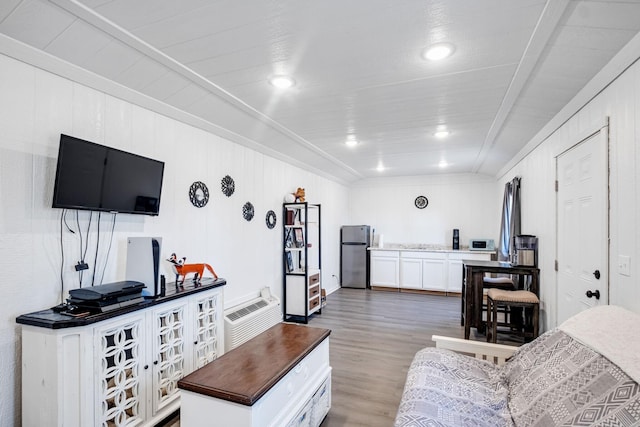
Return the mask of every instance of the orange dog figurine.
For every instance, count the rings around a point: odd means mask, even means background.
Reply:
[[[191,264],[185,264],[186,257],[178,259],[175,253],[172,253],[171,257],[167,261],[171,262],[173,270],[176,275],[176,287],[178,284],[182,285],[186,278],[187,274],[195,273],[193,280],[194,284],[199,284],[204,273],[205,267],[217,280],[218,276],[210,265],[205,263]],[[179,283],[180,276],[182,276],[182,281]]]

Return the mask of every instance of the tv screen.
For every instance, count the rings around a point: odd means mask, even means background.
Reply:
[[[151,215],[158,215],[162,185],[164,162],[159,161],[62,134],[60,140],[53,199],[53,208],[77,209]]]

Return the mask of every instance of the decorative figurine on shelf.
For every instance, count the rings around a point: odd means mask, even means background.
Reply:
[[[186,257],[178,258],[174,252],[168,260],[172,264],[172,268],[176,276],[176,286],[184,284],[187,275],[194,272],[193,283],[196,285],[200,284],[205,268],[217,279],[218,276],[210,265],[205,263],[191,264],[185,264]],[[178,282],[181,275],[182,277],[182,282]]]
[[[297,190],[294,194],[295,198],[295,201],[298,202],[302,203],[305,202],[305,189],[303,188],[297,188]]]
[[[301,203],[305,202],[305,189],[303,188],[297,188],[296,192],[294,193],[289,193],[285,194],[284,201],[286,203]]]

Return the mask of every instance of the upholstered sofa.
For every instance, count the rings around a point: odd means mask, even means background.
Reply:
[[[401,402],[395,421],[395,427],[443,426],[640,426],[640,315],[615,306],[603,306],[589,309],[571,318],[558,327],[545,333],[533,341],[520,347],[515,347],[433,336],[437,348],[425,348],[417,353],[410,367]],[[474,358],[459,352],[472,353]]]

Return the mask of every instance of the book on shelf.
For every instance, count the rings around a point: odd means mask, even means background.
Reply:
[[[294,225],[295,223],[295,211],[291,209],[287,209],[286,212],[285,225]]]
[[[285,239],[285,247],[287,248],[291,248],[295,247],[294,244],[293,238],[293,234],[291,230],[287,230],[286,232]]]
[[[293,261],[291,252],[286,252],[287,271],[287,272],[291,273],[293,270]]]
[[[295,243],[295,247],[298,248],[303,248],[304,246],[304,237],[302,228],[296,228],[294,229]]]

